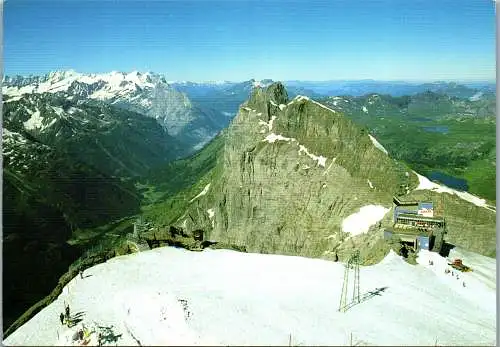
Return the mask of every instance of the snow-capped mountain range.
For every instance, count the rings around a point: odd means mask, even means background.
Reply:
[[[115,71],[99,74],[84,74],[72,70],[52,72],[43,76],[8,76],[4,78],[2,89],[3,99],[7,103],[19,100],[27,95],[48,93],[59,94],[72,101],[100,101],[156,119],[169,133],[192,151],[199,150],[221,130],[227,126],[236,113],[240,104],[246,100],[254,88],[265,88],[274,81],[268,79],[239,82],[220,81],[206,82],[173,81],[169,83],[164,75],[151,72],[119,72]]]
[[[6,77],[2,90],[3,94],[10,97],[9,100],[20,98],[23,94],[42,93],[46,92],[51,93],[64,92],[76,97],[83,97],[116,103],[120,99],[134,100],[140,92],[153,89],[160,78],[150,73],[142,74],[136,71],[127,74],[115,71],[104,74],[84,74],[78,73],[73,70],[59,71],[52,72],[44,76],[23,78],[19,76],[13,77]],[[144,102],[143,106],[147,107],[148,103]]]
[[[84,74],[70,70],[52,72],[44,76],[32,77],[6,77],[3,82],[2,93],[6,103],[22,99],[25,95],[46,93],[60,94],[72,101],[92,100],[104,102],[154,118],[168,131],[169,135],[176,137],[194,150],[199,149],[221,130],[226,125],[226,115],[220,112],[202,108],[192,102],[186,94],[178,91],[167,83],[165,77],[159,74],[134,72],[126,73],[113,71],[109,73],[99,74]]]

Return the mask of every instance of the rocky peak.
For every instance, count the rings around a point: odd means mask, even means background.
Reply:
[[[263,88],[258,87],[253,89],[251,96],[248,102],[248,106],[261,106],[269,103],[274,106],[277,106],[281,104],[286,104],[288,101],[288,96],[287,92],[285,88],[281,82],[275,82],[267,87]]]
[[[346,253],[350,243],[343,243],[351,232],[344,222],[355,218],[361,208],[377,210],[378,219],[382,219],[391,204],[392,197],[402,184],[413,184],[405,174],[406,169],[374,146],[367,133],[341,114],[330,109],[304,96],[299,96],[289,102],[287,91],[279,81],[266,88],[255,88],[249,101],[243,104],[238,114],[227,130],[224,149],[210,182],[205,182],[190,196],[187,211],[173,224],[189,233],[196,229],[204,230],[208,238],[212,240],[245,246],[248,251],[313,256],[322,256],[334,249],[343,248]],[[376,238],[375,234],[367,236],[362,237]]]
[[[278,104],[286,104],[288,101],[288,95],[286,90],[284,86],[281,82],[277,82],[270,85],[270,86],[266,88],[266,93],[269,98],[269,100],[271,100]]]

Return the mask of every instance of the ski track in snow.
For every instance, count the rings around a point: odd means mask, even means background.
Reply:
[[[463,255],[464,263],[473,268],[474,272],[460,274],[460,279],[444,273],[448,260],[435,253],[420,251],[417,265],[409,265],[392,251],[377,265],[360,267],[360,296],[369,298],[344,313],[338,312],[344,271],[343,263],[292,256],[240,253],[228,250],[206,250],[200,253],[165,247],[115,258],[86,270],[82,279],[78,276],[71,280],[56,301],[43,309],[4,341],[6,345],[65,345],[77,329],[60,326],[59,315],[67,301],[73,312],[83,312],[83,323],[90,327],[94,323],[112,327],[114,334],[120,335],[117,345],[157,345],[288,345],[291,334],[292,345],[349,345],[352,332],[353,343],[377,345],[435,345],[490,345],[494,345],[496,337],[496,315],[495,260],[455,248],[451,255]],[[352,286],[349,284],[348,302],[352,296]],[[96,345],[94,333],[89,345]],[[379,295],[369,294],[379,288]],[[427,264],[429,259],[434,260],[434,265]],[[488,276],[494,280],[484,280]]]

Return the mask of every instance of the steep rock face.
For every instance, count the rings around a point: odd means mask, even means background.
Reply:
[[[208,238],[228,243],[245,245],[249,252],[277,253],[310,256],[321,256],[342,244],[347,235],[342,229],[342,221],[365,205],[379,205],[389,208],[392,194],[399,193],[401,185],[416,186],[414,177],[405,175],[406,169],[377,148],[364,130],[360,129],[341,115],[305,97],[298,96],[290,102],[282,83],[275,83],[267,88],[256,88],[249,101],[243,104],[238,115],[227,130],[224,154],[217,166],[214,180],[198,196],[193,198],[187,213],[178,220],[177,225],[189,231],[200,229],[205,230]]]

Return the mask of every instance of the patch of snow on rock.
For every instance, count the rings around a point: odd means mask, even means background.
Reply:
[[[208,209],[207,212],[209,216],[210,220],[211,219],[214,217],[215,213],[214,209],[212,208],[210,209]]]
[[[263,83],[262,85],[261,81],[255,81],[252,83],[253,87],[263,87]]]
[[[296,96],[293,100],[298,101],[305,101],[310,100],[307,96],[300,95]]]
[[[82,110],[78,108],[76,108],[72,106],[68,109],[68,114],[74,114],[76,112],[82,112]]]
[[[52,108],[57,115],[60,116],[63,114],[64,114],[64,110],[60,107],[52,107]]]
[[[269,121],[268,125],[269,131],[271,131],[273,127],[273,123],[276,118],[276,116],[272,116],[270,120]]]
[[[314,100],[311,100],[313,103],[325,109],[334,113],[336,113],[336,111],[318,102]]]
[[[284,141],[289,142],[293,140],[292,138],[288,138],[278,134],[271,133],[263,140],[261,141],[264,142],[273,143],[277,141]]]
[[[438,184],[431,181],[426,177],[421,175],[414,171],[417,176],[419,180],[419,186],[414,190],[430,190],[439,193],[443,193],[454,194],[458,196],[462,199],[472,203],[479,207],[483,207],[492,211],[496,213],[496,210],[488,206],[486,200],[469,193],[455,190],[444,185]]]
[[[323,176],[327,174],[334,163],[335,163],[336,159],[337,158],[333,158],[330,164],[327,169],[323,172]]]
[[[480,100],[483,94],[483,92],[479,92],[473,95],[473,96],[468,99],[471,101],[476,101]]]
[[[377,148],[383,152],[387,155],[388,155],[388,151],[371,135],[368,135],[370,139],[376,148]]]
[[[280,104],[279,106],[280,110],[284,110],[286,107],[286,105],[284,104]]]
[[[369,228],[373,225],[382,220],[385,215],[389,210],[389,209],[379,205],[368,205],[360,208],[358,212],[350,215],[344,219],[342,223],[342,227],[343,231],[351,234],[352,235],[357,235],[362,234],[368,232]]]
[[[22,143],[26,143],[26,139],[20,134],[16,132],[12,132],[5,128],[2,128],[2,136],[4,139],[4,141],[10,141]]]
[[[368,179],[367,182],[372,190],[374,187],[371,181]]]
[[[259,120],[258,124],[261,125],[267,126],[269,132],[270,131],[271,131],[273,127],[273,124],[276,118],[276,116],[272,116],[268,123],[264,122],[266,121],[260,120]]]
[[[212,228],[214,227],[215,223],[214,217],[215,215],[215,211],[212,207],[211,209],[208,209],[207,212],[209,216],[209,217],[211,220]]]
[[[189,201],[190,202],[191,202],[202,196],[206,195],[206,193],[207,193],[209,189],[211,184],[209,182],[199,194]]]
[[[302,145],[299,145],[299,152],[298,150],[299,155],[303,152],[312,159],[316,161],[317,161],[317,165],[320,166],[325,167],[327,158],[322,156],[323,155],[317,156],[315,155],[310,153],[306,147]]]
[[[366,107],[364,105],[362,109],[364,111],[362,112],[368,113],[368,111]]]
[[[32,113],[30,119],[29,119],[23,123],[24,127],[28,130],[41,129],[43,129],[43,123],[44,118],[40,116],[40,111],[37,109],[36,111]]]
[[[22,96],[13,96],[15,97],[11,97],[7,100],[2,101],[5,103],[7,103],[20,100],[21,98],[22,100]]]

